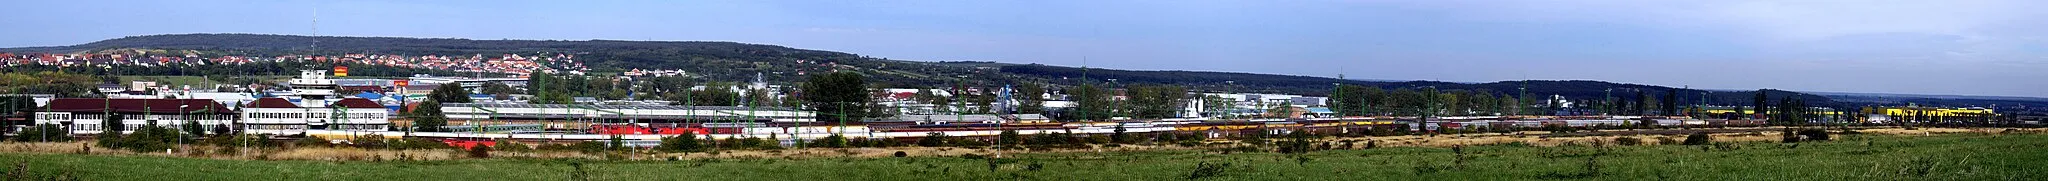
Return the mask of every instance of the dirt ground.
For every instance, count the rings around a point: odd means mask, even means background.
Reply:
[[[1783,127],[1766,128],[1712,129],[1614,130],[1560,134],[1539,131],[1529,131],[1510,133],[1487,133],[1349,138],[1325,138],[1321,140],[1338,146],[1350,141],[1355,147],[1363,147],[1368,141],[1382,147],[1446,147],[1511,143],[1517,142],[1538,146],[1553,146],[1569,144],[1615,144],[1615,138],[1624,137],[1638,138],[1647,145],[1678,144],[1688,133],[1703,132],[1713,135],[1716,142],[1777,141]],[[1210,141],[1208,146],[1187,147],[1166,145],[1127,145],[1109,146],[1099,145],[1082,149],[1024,150],[1002,150],[986,148],[920,147],[870,148],[820,148],[769,150],[728,150],[715,153],[623,153],[610,155],[555,151],[510,152],[498,151],[490,153],[494,157],[533,158],[572,158],[605,159],[609,156],[623,159],[646,160],[715,158],[775,158],[892,157],[899,150],[909,156],[954,156],[971,154],[994,156],[1023,153],[1094,152],[1153,150],[1183,150],[1228,147],[1236,142],[1221,140]],[[13,142],[0,143],[0,152],[60,154],[82,154],[161,156],[173,156],[220,159],[258,160],[384,161],[405,160],[445,160],[466,158],[466,152],[452,149],[418,150],[380,150],[349,148],[237,149],[230,149],[208,146],[190,146],[174,153],[160,152],[141,153],[97,147],[87,140],[78,142],[35,143]],[[2048,133],[2048,128],[2008,129],[2004,128],[1923,128],[1910,130],[1901,128],[1861,128],[1855,130],[1864,134],[1919,136],[1946,134],[2029,134]]]

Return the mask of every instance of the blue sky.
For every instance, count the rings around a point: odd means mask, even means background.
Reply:
[[[746,42],[838,51],[902,60],[979,60],[1149,70],[1206,70],[1375,79],[1480,82],[1528,79],[1579,79],[1718,89],[1768,88],[1815,91],[2048,97],[2048,39],[2048,12],[2030,9],[2048,4],[2042,1],[1963,0],[1959,1],[1570,1],[1487,0],[1483,1],[756,1],[611,1],[589,2],[533,1],[83,1],[10,2],[7,15],[0,18],[0,47],[69,45],[132,35],[198,33],[314,34],[313,18],[319,17],[319,35],[421,37],[484,39],[625,40],[697,40]]]

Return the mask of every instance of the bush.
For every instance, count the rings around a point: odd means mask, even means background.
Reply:
[[[1642,140],[1640,138],[1628,137],[1618,137],[1614,139],[1614,142],[1619,145],[1628,146],[1633,146],[1642,144]]]
[[[1013,147],[1022,144],[1022,137],[1019,133],[1014,130],[1005,130],[998,134],[997,144],[1001,146],[1009,147]]]
[[[1289,139],[1281,142],[1277,151],[1281,153],[1292,153],[1294,154],[1305,153],[1313,151],[1311,147],[1313,136],[1308,134],[1306,131],[1298,130],[1289,133],[1288,135]]]
[[[1805,129],[1797,132],[1798,135],[1804,136],[1806,141],[1826,141],[1831,139],[1829,134],[1827,131],[1820,129]]]
[[[238,135],[226,136],[217,136],[213,138],[208,138],[205,142],[216,146],[229,147],[234,147],[247,146],[263,148],[275,147],[277,146],[274,142],[269,141],[270,137],[262,135],[254,135],[236,134]]]
[[[180,129],[191,136],[198,137],[204,137],[207,128],[201,125],[195,121],[187,121],[180,125]]]
[[[1227,168],[1230,167],[1231,163],[1219,163],[1199,162],[1198,165],[1184,178],[1191,180],[1220,176],[1224,174]]]
[[[306,138],[301,138],[291,143],[296,147],[328,147],[332,145],[328,140],[320,138],[314,137],[308,137]]]
[[[178,132],[169,128],[159,127],[152,124],[138,129],[127,135],[105,138],[108,141],[115,141],[109,148],[119,148],[137,152],[153,152],[165,150],[173,148],[175,143],[182,143],[186,141],[184,137]]]
[[[958,147],[981,147],[990,146],[990,143],[988,143],[979,139],[953,138],[955,139],[948,141],[949,146]]]
[[[73,138],[70,134],[69,130],[62,128],[58,125],[44,123],[24,130],[18,133],[13,139],[19,142],[67,142],[73,140]]]
[[[607,150],[607,145],[605,142],[595,141],[586,141],[582,142],[578,142],[572,145],[569,145],[568,149],[575,150],[585,153],[601,153]]]
[[[945,134],[938,132],[932,132],[928,133],[926,137],[920,138],[917,144],[918,146],[927,147],[936,147],[945,145],[948,138]]]
[[[452,146],[438,140],[419,138],[400,138],[387,141],[388,149],[406,150],[419,149],[439,149],[452,148]]]
[[[906,152],[902,151],[897,151],[893,153],[894,158],[895,157],[906,157],[908,156]]]
[[[495,145],[496,150],[500,151],[521,152],[528,152],[533,150],[533,148],[527,145],[521,143],[508,140],[505,139],[495,140]]]
[[[837,148],[844,148],[848,147],[848,140],[843,135],[837,134],[832,135],[828,136],[814,142],[814,147]]]
[[[383,149],[388,148],[388,144],[386,142],[386,138],[380,135],[371,134],[369,135],[361,135],[354,137],[350,140],[350,144],[355,147],[359,148],[368,149]]]
[[[1670,137],[1659,137],[1655,138],[1658,139],[1658,144],[1665,145],[1673,145],[1680,144],[1682,143],[1678,140],[1674,138]]]
[[[735,149],[759,149],[768,150],[781,149],[781,147],[776,143],[771,142],[765,139],[756,137],[746,137],[748,138],[732,139],[726,139],[726,144]]]
[[[678,152],[699,152],[704,150],[704,144],[698,139],[697,139],[695,134],[684,134],[678,136],[662,138],[660,143],[655,149],[660,151],[673,153]]]
[[[488,146],[479,144],[470,148],[467,155],[472,158],[489,158],[490,156],[489,150],[492,149]]]
[[[1705,133],[1701,132],[1696,132],[1691,134],[1683,141],[1683,145],[1703,145],[1711,143],[1711,136]]]
[[[1782,131],[1781,138],[1781,143],[1796,143],[1801,141],[1801,137],[1797,133],[1790,129],[1786,129]]]

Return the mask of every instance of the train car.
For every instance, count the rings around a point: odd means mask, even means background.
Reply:
[[[452,138],[450,139],[442,139],[441,142],[450,146],[467,150],[480,145],[488,147],[496,147],[496,141],[489,139],[478,139],[472,138],[464,139]]]

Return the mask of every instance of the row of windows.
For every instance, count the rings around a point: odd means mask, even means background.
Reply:
[[[247,113],[245,116],[249,118],[274,118],[295,119],[299,119],[304,118],[305,114],[303,113]]]
[[[336,129],[345,130],[385,130],[387,126],[385,125],[333,125]]]
[[[103,130],[100,124],[74,124],[67,128],[73,132],[86,131],[96,131]],[[142,128],[148,125],[142,124],[124,124],[123,128],[124,132],[131,132]],[[219,124],[200,124],[207,132],[211,133],[214,128],[221,125]],[[175,129],[180,129],[181,124],[166,124],[164,125],[157,125],[157,127],[161,127]]]
[[[249,113],[246,115],[250,118],[269,118],[292,119],[306,119],[310,118],[313,119],[326,118],[329,113]]]
[[[234,119],[231,115],[206,114],[194,115],[150,115],[128,114],[123,114],[123,119],[128,119],[132,120],[136,119],[149,120],[171,120],[175,121],[188,120],[223,120]],[[36,119],[43,120],[102,120],[107,118],[107,114],[38,114]]]
[[[279,130],[299,130],[306,129],[307,125],[246,125],[247,129],[258,129]]]

